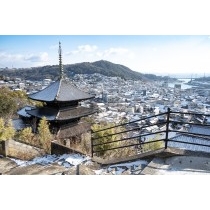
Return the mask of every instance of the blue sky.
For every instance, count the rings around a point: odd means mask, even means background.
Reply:
[[[73,35],[0,35],[0,68],[7,67],[21,68],[22,67],[31,67],[58,64],[58,42],[61,41],[63,52],[63,64],[72,64],[82,62],[91,62],[99,60],[107,60],[114,63],[125,65],[135,71],[138,71],[144,73],[153,73],[159,75],[180,74],[184,73],[189,75],[204,74],[208,75],[210,72],[210,36],[205,35],[201,36],[194,35],[190,36],[186,35],[164,35],[166,36],[158,35]]]
[[[17,1],[13,0],[2,1],[2,9],[0,15],[1,22],[0,33],[0,68],[9,67],[19,68],[58,64],[58,42],[61,41],[63,52],[63,64],[71,64],[81,62],[91,62],[103,59],[115,63],[124,65],[135,71],[160,75],[181,74],[194,75],[210,75],[210,27],[208,27],[210,17],[208,1],[204,0],[195,1],[171,0],[152,0],[148,1],[140,0],[124,0],[118,1],[108,0],[104,1],[92,0],[80,0],[71,2],[64,0],[51,2],[40,0],[33,1],[21,0]]]

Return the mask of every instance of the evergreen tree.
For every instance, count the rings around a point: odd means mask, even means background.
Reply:
[[[10,93],[11,91],[7,88],[0,88],[0,117],[6,118],[9,119],[14,113],[17,109],[17,104],[14,98],[15,97],[12,97]]]
[[[51,145],[52,135],[49,129],[49,125],[46,119],[46,117],[43,117],[40,121],[38,127],[38,138],[42,147],[44,148],[47,153],[51,153]]]
[[[34,135],[32,132],[32,128],[30,127],[26,127],[28,128],[24,128],[24,129],[20,131],[19,135],[19,139],[22,141],[26,142],[27,143],[31,143],[33,139]]]
[[[12,122],[10,119],[6,124],[3,118],[0,118],[0,141],[3,140],[5,141],[6,140],[12,139],[13,138],[15,134],[15,130],[12,124]]]

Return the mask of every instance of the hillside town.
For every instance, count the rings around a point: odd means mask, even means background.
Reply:
[[[96,104],[98,107],[98,113],[93,116],[96,122],[104,121],[111,122],[118,124],[126,120],[127,121],[137,120],[141,118],[159,114],[160,113],[166,112],[168,107],[173,111],[186,112],[193,112],[206,114],[210,114],[210,89],[204,88],[202,86],[198,87],[188,86],[188,88],[183,88],[186,84],[180,83],[168,84],[167,82],[155,81],[141,81],[125,80],[118,77],[108,77],[101,74],[78,74],[69,79],[76,87],[95,96],[95,97],[91,102]],[[21,80],[21,78],[17,78],[12,81],[7,78],[7,82],[0,80],[0,86],[7,86],[14,91],[21,90],[29,94],[42,90],[55,81],[49,79],[45,79],[42,81],[37,81]],[[89,101],[85,102],[81,102],[83,106],[88,106]]]
[[[210,114],[210,90],[200,87],[200,88],[187,85],[183,83],[178,83],[170,84],[166,82],[154,81],[139,81],[125,80],[118,77],[109,77],[99,74],[87,75],[89,74],[79,74],[71,78],[65,78],[78,88],[90,94],[95,95],[95,98],[81,102],[81,106],[88,107],[92,104],[94,104],[98,107],[98,111],[91,116],[95,123],[106,122],[117,124],[120,124],[124,122],[130,122],[137,121],[143,118],[156,115],[167,112],[168,107],[169,108],[174,111],[181,112],[196,112],[205,115]],[[34,161],[20,161],[13,159],[7,161],[16,161],[10,166],[15,166],[15,169],[9,168],[7,174],[29,174],[38,173],[61,174],[78,174],[78,169],[74,167],[72,168],[75,164],[64,160],[68,157],[75,157],[75,155],[73,154],[64,158],[55,156],[46,156],[34,159]],[[144,169],[149,163],[150,159],[144,160],[125,164],[111,165],[108,167],[102,168],[98,165],[92,162],[83,165],[83,161],[80,161],[81,169],[80,173],[85,174],[150,174],[157,173],[144,170]],[[35,93],[44,89],[55,82],[49,79],[46,79],[42,81],[25,81],[20,78],[17,78],[13,81],[7,78],[7,82],[0,80],[1,86],[6,86],[15,91],[24,91],[28,94]],[[173,116],[177,119],[186,122],[191,122],[204,123],[204,121],[209,125],[209,118],[201,115],[193,118],[186,115],[180,115]],[[145,132],[150,133],[161,130],[161,126],[155,125],[147,128]],[[159,121],[161,121],[161,116],[159,116],[142,123],[150,125],[155,124]],[[77,158],[89,158],[84,156],[76,155]],[[180,124],[178,129],[182,129],[185,124]],[[47,168],[48,172],[44,171],[42,173],[42,167]],[[171,141],[170,146],[177,147]],[[58,160],[58,165],[52,166],[52,164],[55,164]],[[155,164],[158,165],[154,161],[149,164]],[[178,138],[175,134],[173,138]],[[169,169],[173,171],[177,169]],[[41,169],[41,173],[37,171]],[[137,126],[141,126],[139,123]]]

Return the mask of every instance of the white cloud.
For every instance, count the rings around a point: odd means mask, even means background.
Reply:
[[[92,45],[80,45],[82,46],[78,46],[79,53],[80,52],[93,52],[97,50],[99,48],[95,45],[90,46]]]
[[[134,56],[134,53],[129,50],[125,48],[120,48],[122,47],[115,48],[111,47],[107,49],[103,50],[99,50],[99,49],[96,45],[92,45],[86,44],[88,45],[82,45],[78,46],[76,50],[72,50],[72,51],[66,53],[66,55],[77,55],[82,54],[87,56],[91,56],[97,58],[97,57],[102,58],[106,58],[110,56],[121,56],[125,55],[131,58]]]
[[[101,52],[96,52],[96,56],[101,57],[103,56],[103,53]]]
[[[92,45],[86,44],[88,45],[81,45],[77,47],[77,49],[66,53],[66,55],[78,54],[85,53],[91,53],[95,52],[98,48],[96,45]]]
[[[47,62],[49,60],[48,53],[46,52],[42,52],[38,54],[30,54],[24,57],[24,60],[34,62]]]
[[[104,51],[104,56],[117,55],[117,54],[120,55],[126,54],[130,51],[128,49],[122,48],[110,48]]]
[[[42,52],[38,54],[31,54],[27,55],[19,54],[14,54],[3,52],[1,52],[0,55],[0,60],[4,62],[22,61],[41,62],[45,62],[49,60],[48,53],[46,52]]]
[[[89,62],[93,62],[97,60],[107,60],[114,63],[118,63],[123,65],[127,65],[130,62],[134,61],[134,58],[136,58],[136,54],[130,49],[121,47],[111,47],[102,49],[95,45],[90,45],[86,44],[88,45],[81,45],[79,46],[75,49],[70,52],[66,53],[66,55],[70,55],[71,57],[71,62],[76,63],[88,61]]]
[[[23,59],[25,57],[23,55],[19,54],[12,54],[4,52],[1,52],[0,55],[0,60],[6,62],[12,61],[10,62],[15,61],[19,61]]]
[[[24,67],[42,65],[46,65],[47,62],[49,62],[49,57],[47,52],[43,52],[32,54],[34,53],[25,55],[23,54],[19,54],[3,52],[0,52],[0,56],[1,66],[10,67],[14,66],[15,67],[19,68],[20,67]]]
[[[120,48],[110,48],[103,51],[102,54],[101,58],[110,60],[112,62],[124,63],[126,65],[127,62],[125,61],[132,61],[136,56],[136,54],[132,51],[130,49],[124,48],[118,47]]]

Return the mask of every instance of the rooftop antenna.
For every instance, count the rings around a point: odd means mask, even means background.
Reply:
[[[59,51],[58,49],[59,56],[59,65],[60,75],[60,79],[63,79],[64,78],[64,74],[62,62],[62,55],[61,42],[59,42]]]

